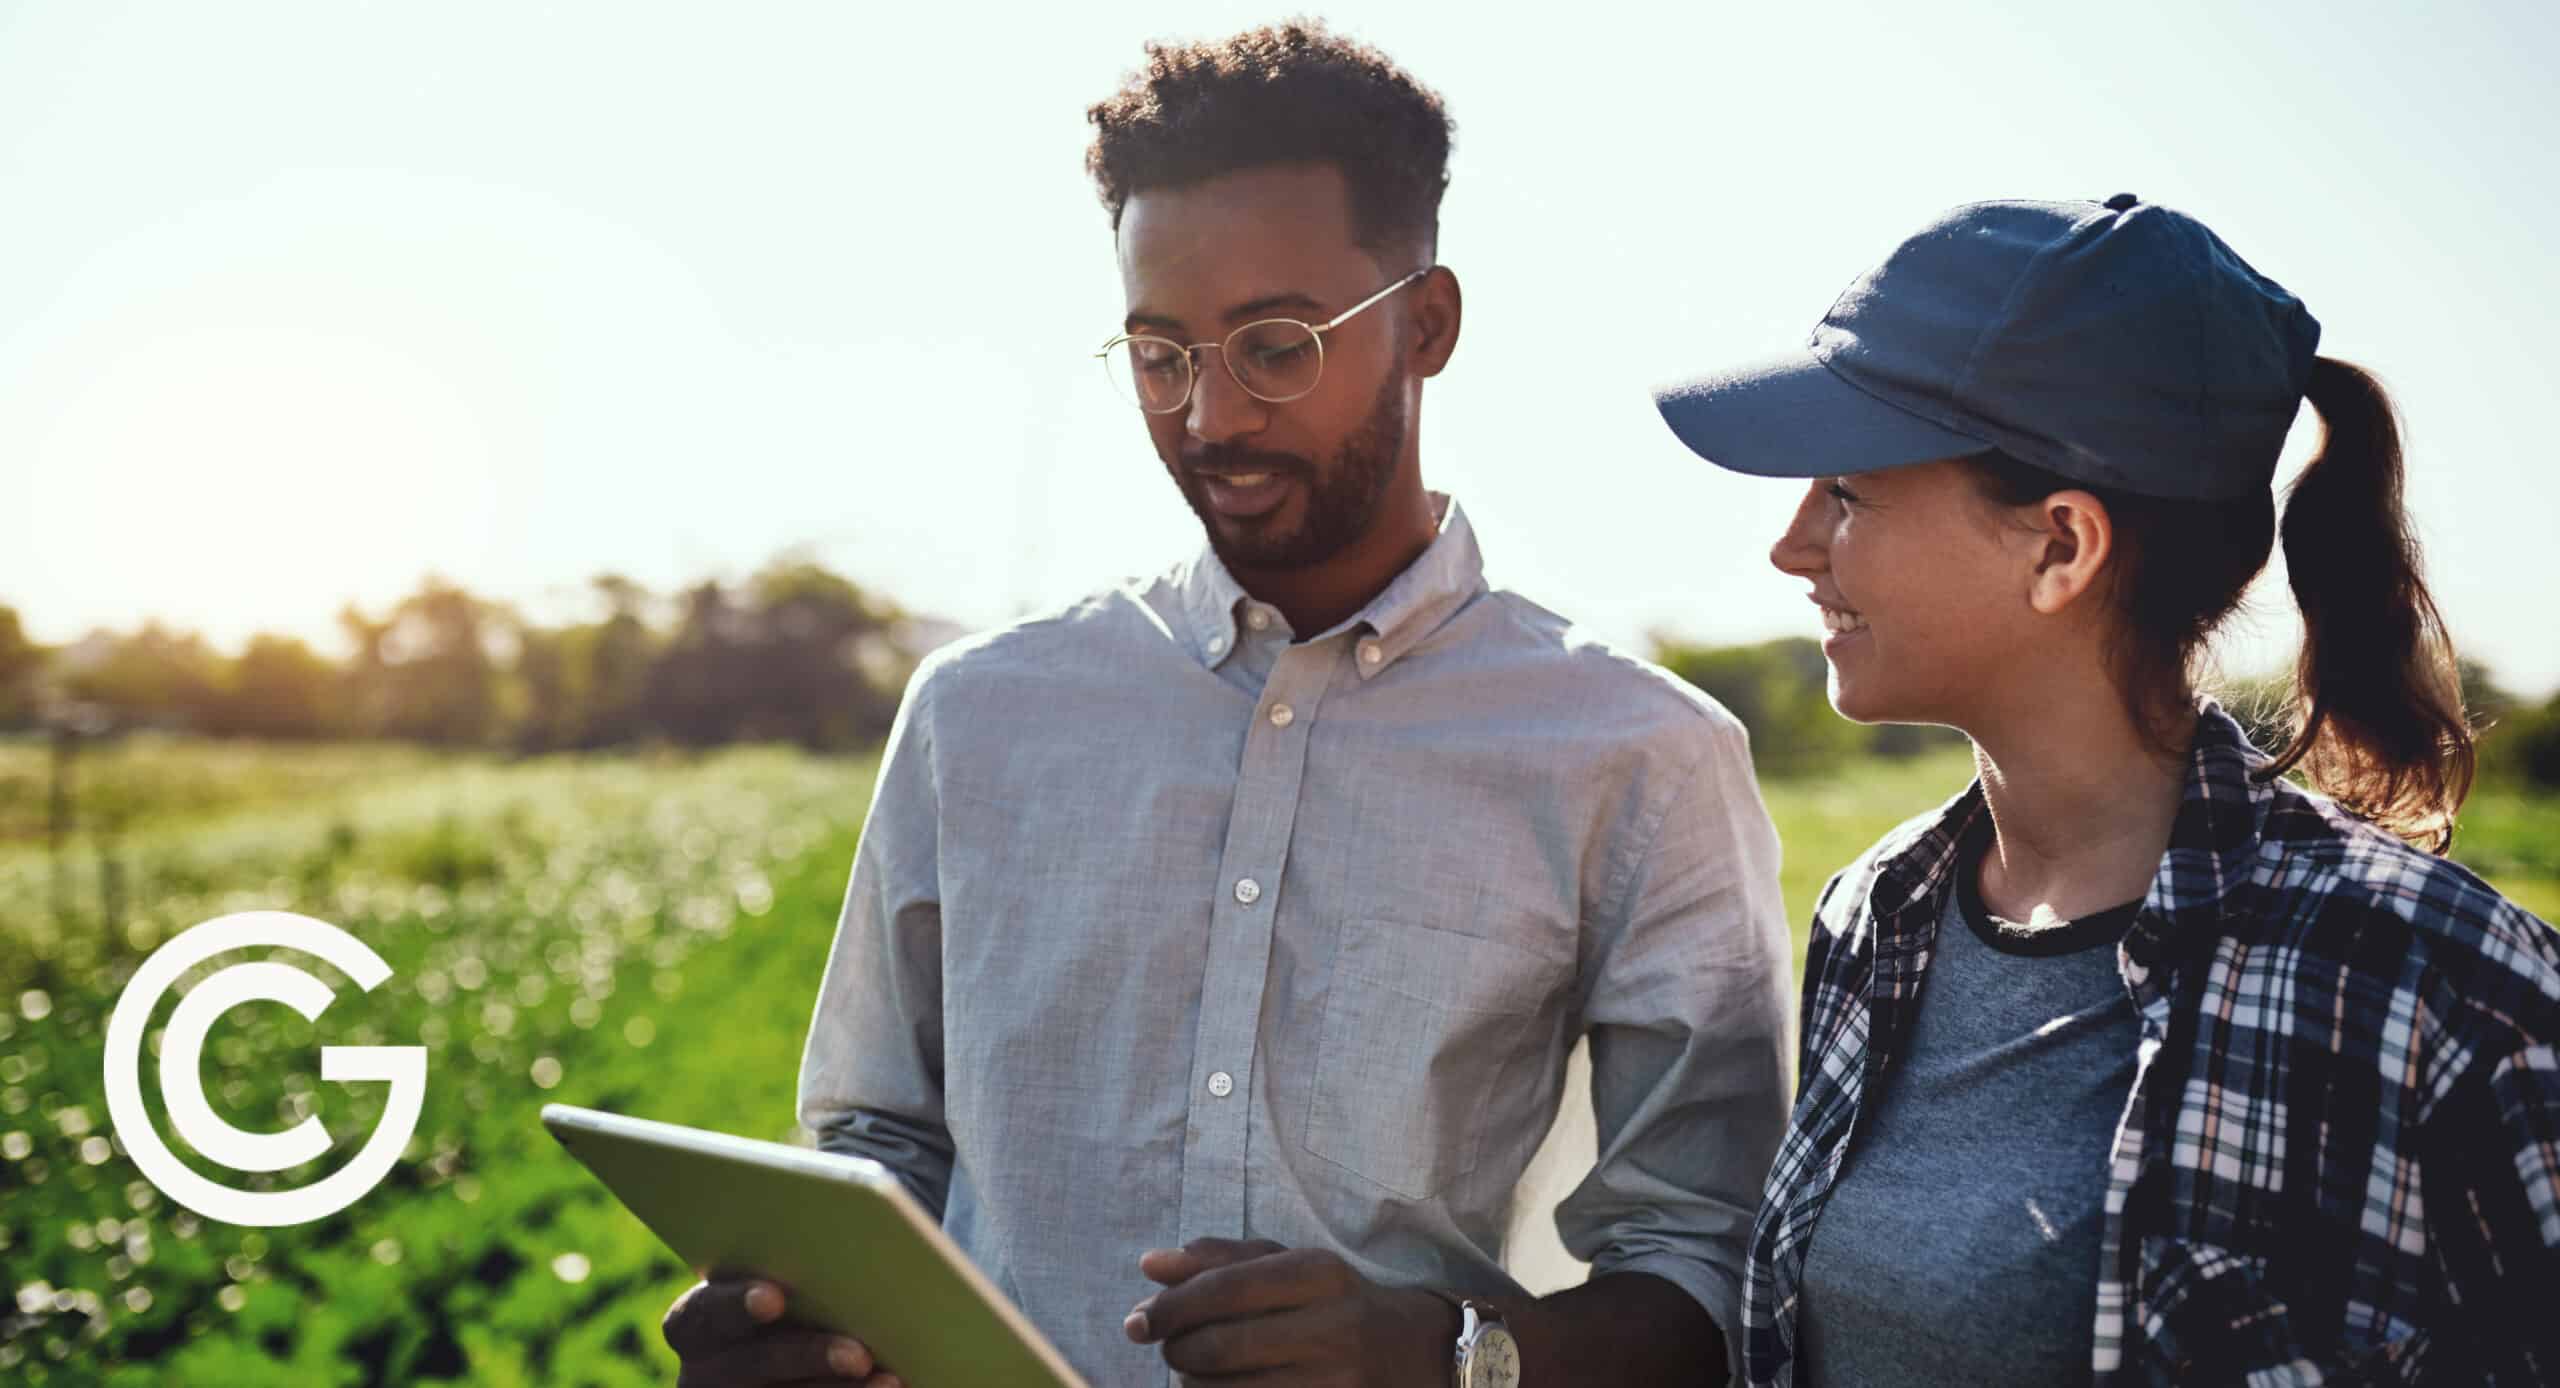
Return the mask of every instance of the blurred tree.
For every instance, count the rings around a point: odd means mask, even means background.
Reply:
[[[127,636],[104,635],[81,644],[87,651],[84,661],[66,672],[63,684],[69,697],[101,706],[119,723],[205,729],[218,725],[224,693],[225,661],[196,634],[172,631],[153,621]]]
[[[519,751],[536,754],[564,749],[576,745],[586,688],[585,672],[572,658],[572,633],[523,624],[517,631],[517,658],[514,674],[522,702],[514,722],[511,742]]]
[[[339,673],[334,723],[347,735],[363,738],[382,737],[388,720],[389,680],[383,647],[390,623],[373,621],[351,603],[339,611],[337,621],[354,651]]]
[[[2478,745],[2480,779],[2486,783],[2560,792],[2560,693],[2537,706],[2511,701],[2505,714],[2483,732]]]
[[[30,726],[36,714],[36,677],[46,661],[47,651],[25,635],[18,612],[11,606],[0,604],[0,730]]]
[[[583,690],[574,746],[590,748],[639,740],[649,733],[646,702],[656,641],[646,620],[650,596],[644,587],[620,575],[608,574],[597,577],[592,586],[608,608],[604,621],[568,631],[564,652],[573,685]]]
[[[650,723],[674,742],[692,746],[708,746],[732,740],[753,723],[764,681],[758,659],[765,654],[751,614],[733,605],[716,580],[708,580],[687,591],[681,599],[681,616],[675,632],[649,669],[647,702]]]
[[[302,641],[286,636],[262,634],[253,637],[232,667],[216,731],[274,738],[311,738],[331,736],[337,731],[334,702],[337,671]]]
[[[395,606],[381,637],[382,670],[388,695],[384,732],[389,736],[443,744],[479,744],[491,740],[499,721],[498,671],[484,637],[488,605],[458,587],[430,575],[418,591]]]
[[[1859,756],[1910,757],[1933,748],[1963,744],[1963,735],[1948,728],[1920,725],[1860,725],[1842,717],[1829,705],[1828,664],[1816,640],[1795,636],[1747,646],[1709,647],[1690,645],[1655,635],[1655,660],[1722,703],[1751,730],[1754,769],[1767,775],[1788,776],[1833,771]]]
[[[1664,642],[1658,637],[1656,660],[1724,705],[1751,730],[1754,767],[1763,774],[1782,776],[1828,771],[1871,749],[1871,731],[1841,717],[1828,705],[1827,668],[1818,643],[1808,638],[1788,638],[1747,646],[1703,647]]]
[[[869,598],[853,583],[804,558],[772,563],[749,584],[760,646],[753,706],[754,736],[790,739],[811,748],[849,748],[886,735],[909,665],[889,635],[899,614]]]
[[[2502,686],[2484,663],[2473,658],[2463,657],[2457,663],[2465,708],[2473,725],[2480,728],[2492,727],[2524,708],[2523,701]]]
[[[1909,758],[1935,748],[1968,744],[1969,739],[1962,733],[1946,726],[1917,724],[1878,724],[1868,728],[1868,750],[1875,755],[1891,758]]]

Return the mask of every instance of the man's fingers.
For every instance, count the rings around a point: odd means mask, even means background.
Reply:
[[[680,1359],[688,1359],[743,1341],[782,1317],[786,1299],[780,1286],[757,1278],[700,1282],[681,1295],[670,1307],[662,1322],[662,1335]]]
[[[868,1348],[846,1337],[825,1331],[772,1329],[745,1343],[732,1345],[705,1354],[684,1356],[677,1383],[679,1388],[777,1388],[781,1385],[813,1382],[837,1385],[864,1382],[876,1366]]]
[[[1327,1350],[1342,1338],[1337,1332],[1341,1309],[1338,1305],[1315,1305],[1247,1318],[1214,1321],[1168,1339],[1161,1350],[1165,1363],[1192,1382],[1255,1382],[1257,1374],[1296,1367],[1301,1370],[1327,1360]]]
[[[1284,1246],[1269,1240],[1236,1240],[1202,1237],[1175,1249],[1154,1249],[1141,1254],[1140,1271],[1151,1280],[1168,1287],[1179,1285],[1206,1271],[1285,1251]],[[1154,1297],[1141,1300],[1123,1321],[1124,1334],[1136,1343],[1149,1343],[1160,1337],[1149,1330],[1148,1315]]]
[[[1338,1255],[1318,1249],[1283,1249],[1209,1268],[1154,1294],[1133,1311],[1123,1329],[1138,1343],[1167,1341],[1210,1323],[1284,1310],[1349,1291],[1357,1278]]]
[[[1141,1255],[1140,1266],[1141,1273],[1159,1284],[1174,1285],[1207,1270],[1282,1251],[1284,1246],[1268,1240],[1244,1241],[1203,1237],[1176,1249],[1155,1249]]]

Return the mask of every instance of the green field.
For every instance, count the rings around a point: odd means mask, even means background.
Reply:
[[[83,833],[58,884],[43,844],[43,749],[0,742],[0,1293],[0,1382],[49,1385],[664,1384],[674,1377],[656,1322],[689,1276],[554,1146],[534,1118],[555,1099],[786,1140],[800,1047],[873,771],[872,764],[756,747],[697,757],[562,758],[510,763],[384,747],[287,749],[137,738],[80,764],[83,809],[112,803],[124,822],[107,850]],[[283,1128],[314,1103],[340,1145],[362,1141],[378,1112],[378,1087],[319,1084],[319,1043],[427,1044],[431,1080],[418,1136],[388,1182],[341,1216],[274,1235],[199,1221],[158,1199],[107,1133],[99,1073],[104,1017],[137,958],[171,933],[215,914],[258,907],[296,909],[346,926],[383,954],[396,976],[373,996],[349,990],[318,1027],[280,1007],[243,1008],[216,1030],[206,1071],[216,1106],[243,1128]],[[1962,756],[1941,756],[1767,788],[1786,846],[1785,888],[1798,929],[1823,878],[1887,827],[1956,790],[1968,773]],[[2486,795],[2466,824],[2465,854],[2547,918],[2560,903],[2560,804]],[[256,1179],[298,1186],[317,1170]]]

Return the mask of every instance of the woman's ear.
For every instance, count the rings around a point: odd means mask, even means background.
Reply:
[[[2035,547],[2034,566],[2029,577],[2028,601],[2036,611],[2047,616],[2062,613],[2094,589],[2112,553],[2112,521],[2103,503],[2093,493],[2075,489],[2053,493],[2023,509],[2028,543]]]

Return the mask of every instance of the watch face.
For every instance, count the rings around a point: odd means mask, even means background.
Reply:
[[[1498,1325],[1488,1325],[1481,1329],[1471,1344],[1467,1358],[1464,1379],[1465,1388],[1518,1388],[1522,1377],[1516,1343],[1507,1330]]]

